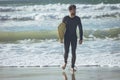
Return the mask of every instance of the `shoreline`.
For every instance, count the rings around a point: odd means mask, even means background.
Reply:
[[[76,70],[78,71],[73,74],[71,73],[69,68],[67,66],[66,70],[63,70],[59,67],[42,67],[44,68],[36,67],[19,67],[21,68],[13,67],[3,67],[1,68],[0,66],[0,79],[5,80],[49,80],[47,79],[52,80],[68,80],[66,79],[73,80],[71,79],[76,80],[81,80],[79,79],[86,80],[92,80],[90,79],[95,80],[120,80],[120,68],[114,67],[115,68],[95,67],[80,67]]]

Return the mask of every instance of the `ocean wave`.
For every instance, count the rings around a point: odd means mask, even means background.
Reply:
[[[87,5],[91,7],[89,8],[92,8],[94,10],[120,10],[120,4],[119,3],[117,4],[108,4],[100,3],[102,4],[92,5]]]
[[[111,17],[115,18],[120,17],[120,13],[118,12],[113,12],[115,13],[111,12],[113,13],[105,13],[104,15],[104,13],[101,15],[97,15],[93,18],[102,18]]]
[[[64,4],[56,3],[58,4],[54,4],[40,5],[32,5],[24,6],[26,5],[22,6],[0,6],[0,12],[5,12],[20,11],[67,11],[68,10],[68,6],[71,4]],[[100,10],[101,11],[107,11],[105,10],[110,11],[112,10],[112,11],[116,10],[120,10],[120,3],[114,4],[107,4],[101,3],[99,4],[74,4],[77,6],[77,10],[81,10],[86,11],[91,10],[96,11]]]
[[[58,3],[65,4],[69,4],[67,3],[73,4],[77,3],[82,4],[93,4],[104,3],[109,4],[107,3],[111,4],[115,4],[120,3],[120,1],[118,0],[113,1],[115,0],[93,0],[95,1],[91,0],[73,0],[75,1],[71,0],[65,0],[67,1],[59,0],[45,0],[47,1],[43,0],[33,0],[35,1],[31,0],[0,0],[0,5],[30,5],[39,4],[37,5],[44,4],[50,4],[48,3],[54,4]]]
[[[7,15],[0,15],[0,20],[3,21],[11,20],[16,21],[22,21],[37,20],[43,20],[41,21],[46,20],[58,20],[64,18],[62,17],[66,15],[63,14],[59,15],[59,13],[51,14],[53,13],[48,13],[46,14],[38,14],[24,15],[13,15],[15,16]],[[89,19],[93,18],[94,19],[109,18],[120,18],[120,12],[108,12],[110,13],[106,12],[104,13],[99,13],[93,14],[95,13],[91,14],[93,13],[89,14],[85,13],[81,14],[83,13],[78,14],[78,17],[80,14],[81,19]]]
[[[19,16],[21,15],[17,16],[11,16],[5,15],[7,16],[0,16],[0,20],[3,21],[13,20],[14,21],[25,21],[34,20],[34,18],[30,16]]]
[[[16,20],[20,21],[24,20],[22,21],[33,20],[42,20],[40,19],[44,20],[59,19],[63,18],[68,13],[67,6],[68,8],[69,4],[61,4],[57,3],[59,4],[54,4],[40,5],[24,6],[10,6],[4,7],[6,6],[2,7],[1,5],[0,10],[1,14],[0,15],[0,19],[1,21],[8,20]],[[101,3],[101,4],[92,5],[88,4],[89,5],[81,4],[76,4],[77,6],[77,12],[78,16],[79,16],[83,19],[98,18],[104,18],[108,17],[113,18],[120,18],[120,6],[119,2],[118,4],[105,4]]]
[[[63,62],[63,45],[58,42],[59,41],[53,40],[46,40],[36,43],[25,43],[30,41],[29,40],[27,41],[25,40],[21,43],[14,43],[0,44],[0,67],[4,66],[13,67],[58,67],[63,64],[64,60]],[[120,50],[119,52],[120,45],[119,41],[107,40],[97,40],[95,41],[86,41],[81,45],[79,46],[78,44],[77,51],[76,66],[79,67],[114,67],[120,67]],[[72,64],[71,63],[71,58],[68,58],[68,65]],[[69,56],[71,57],[71,53]]]
[[[18,11],[22,11],[19,9],[14,8],[16,7],[0,7],[0,12],[11,12]]]
[[[28,39],[37,39],[41,40],[48,39],[58,39],[58,37],[57,33],[58,35],[57,31],[53,31],[49,30],[50,31],[26,31],[12,32],[2,32],[4,31],[0,32],[0,41],[2,42],[4,42],[9,41],[7,42],[11,41],[14,41]],[[90,39],[94,40],[94,39],[98,38],[103,39],[109,38],[118,39],[119,41],[120,37],[120,28],[112,28],[114,29],[104,30],[84,30],[84,35],[85,39],[89,40]]]

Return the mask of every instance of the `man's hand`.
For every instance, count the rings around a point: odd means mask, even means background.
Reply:
[[[82,44],[83,41],[81,40],[79,40],[79,44]]]

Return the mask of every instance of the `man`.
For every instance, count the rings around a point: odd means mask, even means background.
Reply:
[[[64,36],[64,51],[65,49],[64,58],[64,66],[63,64],[62,69],[65,69],[66,68],[68,56],[70,44],[71,44],[72,53],[72,57],[71,64],[72,62],[71,66],[71,70],[74,71],[72,72],[77,71],[73,68],[75,67],[76,55],[77,39],[77,37],[76,30],[78,25],[79,31],[80,40],[79,38],[79,44],[82,44],[83,36],[82,24],[81,23],[80,17],[76,16],[76,6],[74,5],[70,5],[68,9],[69,9],[70,15],[69,16],[65,16],[62,21],[62,22],[66,24],[66,30]]]

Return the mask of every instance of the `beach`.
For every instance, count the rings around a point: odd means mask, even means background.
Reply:
[[[69,68],[65,68],[67,69],[63,71],[60,67],[42,67],[44,68],[36,67],[18,67],[20,68],[16,67],[1,67],[0,70],[0,79],[3,80],[120,80],[120,68],[114,67],[115,68],[102,67],[104,68],[98,67],[81,67],[77,68],[77,71],[73,74],[71,73]]]
[[[0,0],[0,80],[120,80],[120,0]],[[69,15],[68,6],[71,4],[76,5],[76,15],[80,17],[83,28],[83,42],[81,46],[77,41],[76,58],[76,62],[75,66],[77,67],[77,71],[74,75],[70,72],[71,58],[72,57],[71,50],[69,51],[68,66],[64,72],[60,67],[64,62],[64,45],[59,42],[58,33],[58,26],[62,21],[65,16]],[[77,27],[77,36],[79,42],[79,31]]]

